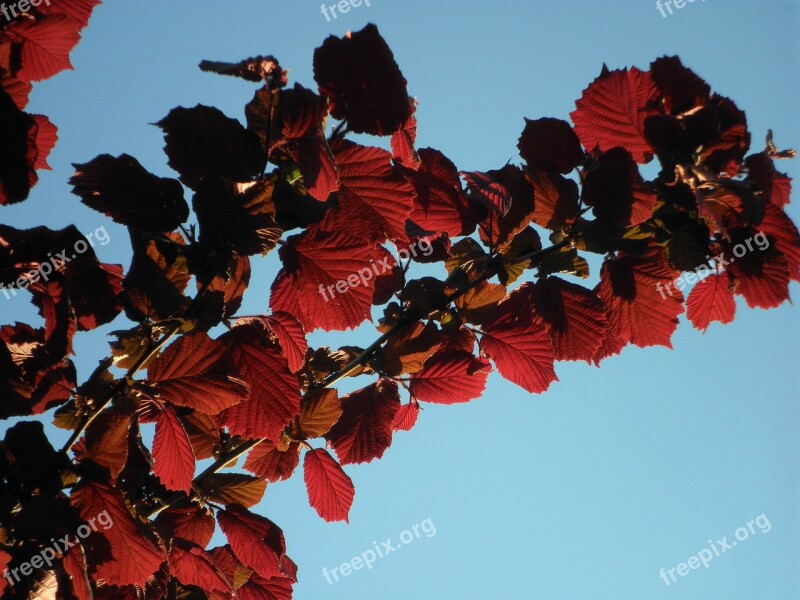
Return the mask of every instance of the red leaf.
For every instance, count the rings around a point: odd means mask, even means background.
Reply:
[[[250,395],[239,404],[223,412],[219,417],[220,423],[228,427],[232,433],[252,438],[266,437],[275,441],[280,440],[280,434],[300,411],[300,390],[297,380],[290,371],[279,346],[271,343],[263,324],[258,321],[244,321],[220,338],[244,380],[250,387]]]
[[[791,187],[791,179],[786,174],[778,172],[771,157],[765,152],[748,156],[745,160],[745,166],[748,172],[747,180],[755,182],[762,190],[766,199],[772,204],[780,208],[790,203]]]
[[[757,308],[768,309],[777,307],[789,298],[789,264],[784,256],[777,254],[764,259],[748,261],[747,258],[729,266],[728,271],[734,278],[735,285],[734,290],[736,294],[742,295],[750,308]]]
[[[193,504],[190,508],[173,508],[164,510],[158,515],[156,522],[171,531],[175,537],[191,542],[202,548],[206,547],[211,540],[215,529],[215,519],[209,510]]]
[[[325,449],[316,449],[307,452],[304,461],[304,477],[310,505],[316,510],[320,517],[329,522],[338,521],[350,522],[348,517],[355,493],[355,489],[351,480],[336,461]]]
[[[392,157],[395,162],[403,165],[411,169],[415,170],[419,167],[420,159],[415,149],[417,133],[417,121],[414,115],[417,105],[416,99],[411,102],[411,109],[412,113],[402,128],[397,131],[393,134],[391,139]]]
[[[157,383],[156,389],[160,397],[176,405],[191,408],[207,414],[216,414],[238,403],[248,395],[248,385],[237,377],[236,371],[225,356],[226,348],[221,342],[213,340],[203,333],[188,336],[184,336],[171,344],[148,368],[148,380]]]
[[[410,219],[425,231],[437,233],[442,232],[452,237],[468,235],[474,230],[476,222],[462,189],[458,170],[452,162],[439,151],[428,148],[419,150],[420,166],[416,171],[408,169],[403,171],[415,189],[414,207]]]
[[[507,211],[496,212],[481,221],[480,236],[482,241],[488,245],[488,235],[491,234],[491,240],[494,247],[499,248],[501,252],[505,252],[509,244],[517,234],[527,227],[535,215],[534,188],[518,167],[511,165],[506,165],[502,169],[489,171],[485,175],[492,181],[510,194],[509,200],[510,204]]]
[[[698,283],[689,293],[686,304],[688,318],[695,328],[705,333],[711,322],[717,321],[723,324],[728,324],[734,320],[736,306],[731,286],[730,278],[727,273],[710,275]]]
[[[296,442],[290,443],[287,451],[280,451],[270,440],[264,440],[249,452],[244,464],[243,468],[268,481],[273,482],[289,479],[299,464],[299,457],[300,445]]]
[[[630,152],[638,163],[648,163],[652,158],[652,150],[644,135],[644,121],[649,116],[657,114],[649,105],[657,92],[649,72],[643,72],[637,68],[609,71],[604,67],[600,76],[584,90],[581,98],[576,103],[576,110],[570,114],[575,126],[574,128],[583,146],[588,149],[593,149],[597,146],[604,152],[616,147],[621,147]]]
[[[275,577],[268,579],[251,576],[246,583],[236,590],[236,595],[239,600],[292,600],[292,582],[289,578]]]
[[[467,192],[469,196],[483,205],[498,219],[508,214],[512,204],[511,192],[501,183],[494,178],[491,174],[475,171],[473,172],[462,172],[461,175],[467,183]]]
[[[61,0],[48,3],[40,2],[40,6],[36,9],[43,14],[51,14],[62,13],[67,15],[79,23],[79,27],[82,28],[87,26],[94,8],[100,4],[102,0]]]
[[[7,73],[0,76],[0,87],[12,98],[13,102],[20,111],[24,110],[29,101],[29,96],[33,86],[28,82],[23,81]]]
[[[171,574],[184,585],[193,585],[207,591],[214,589],[227,592],[231,590],[231,585],[225,578],[215,563],[211,554],[196,546],[184,548],[177,544],[172,546],[169,558],[169,562]]]
[[[217,512],[217,517],[220,527],[227,537],[234,554],[243,564],[253,569],[260,575],[267,578],[284,575],[280,559],[285,555],[285,543],[283,534],[279,527],[267,518],[254,514],[240,506],[233,505]]]
[[[774,246],[785,258],[789,267],[789,273],[792,280],[800,282],[800,235],[796,226],[784,211],[775,204],[766,204],[764,217],[757,229],[774,239]]]
[[[606,260],[601,270],[601,280],[595,291],[605,303],[610,330],[624,342],[630,342],[640,347],[660,345],[672,348],[670,339],[678,324],[678,317],[683,311],[683,294],[672,286],[676,273],[668,265],[661,250],[656,249],[639,258],[624,256],[615,260]]]
[[[411,185],[392,167],[390,154],[379,148],[362,146],[344,139],[333,146],[340,177],[340,187],[336,197],[337,206],[328,212],[319,229],[332,232],[339,231],[368,242],[383,242],[387,237],[392,240],[406,239],[405,225],[413,206],[413,191]]]
[[[111,480],[115,481],[126,464],[129,446],[128,437],[133,408],[129,409],[125,406],[112,406],[111,408],[103,411],[97,416],[87,429],[84,441],[84,451],[78,453],[82,459],[88,459],[99,465],[108,469]]]
[[[0,551],[0,570],[6,573],[6,568],[9,564],[12,558],[12,556],[1,550]],[[4,578],[0,582],[0,595],[4,594],[7,584],[8,579]],[[78,600],[84,600],[82,597]]]
[[[303,234],[289,238],[286,245],[280,248],[279,253],[285,269],[285,276],[276,278],[270,303],[272,310],[288,312],[298,318],[307,332],[320,327],[327,331],[353,328],[370,318],[374,287],[372,249],[361,240],[339,233],[324,232],[310,229]],[[294,303],[278,300],[283,296],[274,294],[281,282],[296,293]],[[362,271],[365,275],[362,280],[359,275]]]
[[[280,97],[280,107],[283,123],[282,134],[284,139],[279,142],[297,165],[310,195],[321,202],[325,202],[330,194],[339,188],[336,166],[333,155],[325,137],[324,126],[328,108],[326,100],[296,83],[293,90],[281,90]]]
[[[529,168],[555,172],[565,174],[569,173],[579,165],[585,156],[577,136],[568,123],[560,119],[548,118],[542,118],[535,120],[525,119],[526,124],[518,143],[521,157],[525,160]]]
[[[72,594],[79,600],[93,600],[93,596],[87,570],[86,559],[81,546],[75,545],[63,554],[63,566],[64,570],[70,579]],[[0,570],[4,569],[0,560]]]
[[[347,121],[348,127],[352,132],[379,135],[390,135],[404,126],[411,113],[405,79],[395,61],[392,52],[373,24],[369,24],[360,31],[346,34],[342,40],[330,35],[314,53],[314,77],[319,86],[321,93],[329,98],[331,115],[337,119]]]
[[[485,388],[490,368],[488,361],[477,358],[470,353],[456,350],[444,350],[436,353],[426,361],[422,370],[412,375],[409,387],[411,394],[416,398],[423,401],[441,404],[451,404],[467,402],[481,396]]]
[[[481,340],[481,346],[486,353],[495,363],[500,374],[505,378],[532,393],[541,393],[547,390],[551,383],[558,380],[554,370],[554,359],[552,343],[546,327],[539,322],[523,323],[522,324],[506,323],[494,324],[483,329]]]
[[[302,326],[298,320],[288,313],[277,311],[270,316],[264,318],[267,326],[277,338],[283,352],[286,357],[290,371],[295,373],[303,367],[305,360],[305,355],[308,348],[307,341]]]
[[[390,338],[384,347],[384,368],[383,373],[392,377],[405,373],[414,373],[421,370],[426,360],[434,354],[442,343],[443,335],[433,322],[423,325],[420,321],[407,327]]]
[[[58,140],[57,128],[46,116],[40,115],[32,115],[37,125],[36,137],[37,157],[34,166],[35,169],[52,170],[50,166],[47,162],[48,157]]]
[[[121,493],[106,485],[85,480],[82,485],[71,494],[71,502],[79,511],[83,519],[87,522],[105,511],[114,526],[98,531],[109,542],[112,559],[96,564],[96,579],[101,579],[110,585],[122,586],[130,584],[143,587],[152,574],[159,568],[165,557],[142,532],[139,525],[132,518]]]
[[[408,404],[402,405],[395,415],[392,425],[393,431],[410,431],[416,423],[420,410],[419,405],[414,402]]]
[[[166,404],[162,409],[154,411],[153,415],[155,422],[155,434],[153,444],[154,472],[167,489],[186,492],[190,491],[191,485],[195,470],[195,459],[189,439],[180,421],[171,408]]]
[[[577,218],[579,211],[579,193],[577,184],[572,180],[555,173],[528,170],[526,175],[533,186],[535,195],[535,202],[533,220],[537,225],[548,229],[555,230],[571,224]]]
[[[211,500],[226,506],[234,504],[249,508],[259,503],[263,498],[267,484],[263,479],[240,473],[218,473],[206,476],[203,480],[202,488],[205,495]]]
[[[17,19],[3,32],[13,41],[21,45],[20,56],[21,68],[14,74],[21,80],[31,82],[47,79],[66,69],[73,69],[69,59],[70,52],[80,40],[79,29],[80,24],[68,16],[61,14],[54,14],[45,19],[39,20]]]
[[[331,443],[341,463],[346,464],[369,462],[382,456],[392,442],[392,424],[395,414],[400,406],[398,386],[394,381],[382,379],[377,382],[341,398],[343,414],[325,437]]]
[[[602,345],[608,325],[605,306],[596,293],[581,286],[568,282],[556,277],[548,277],[537,282],[534,288],[534,301],[536,313],[550,326],[550,336],[553,342],[554,356],[556,360],[584,360],[590,363]]]
[[[222,444],[220,437],[218,428],[212,417],[200,412],[194,411],[179,417],[190,440],[196,460],[201,460],[212,457]]]

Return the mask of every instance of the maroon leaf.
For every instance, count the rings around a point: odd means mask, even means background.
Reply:
[[[584,158],[584,154],[577,136],[568,123],[559,119],[545,118],[534,120],[525,120],[526,124],[518,143],[521,157],[525,160],[529,168],[567,174],[576,168]]]
[[[325,437],[331,443],[341,463],[346,464],[369,462],[382,456],[392,442],[392,422],[400,404],[398,385],[390,380],[382,379],[377,382],[341,398],[343,413],[338,421]]]
[[[163,554],[143,533],[139,524],[132,518],[121,493],[111,487],[98,483],[87,481],[73,491],[70,499],[79,511],[83,519],[87,522],[105,511],[112,523],[112,527],[97,532],[107,540],[110,547],[111,558],[96,565],[96,578],[101,579],[110,585],[122,586],[130,584],[142,587],[164,560]]]
[[[23,112],[17,107],[12,99],[4,90],[0,90],[0,205],[12,204],[25,200],[28,196],[30,189],[38,180],[34,168],[38,153],[35,142],[37,130],[37,124],[33,117]]]
[[[290,442],[288,450],[280,451],[270,440],[265,440],[250,451],[244,463],[243,468],[268,481],[275,482],[287,479],[293,474],[299,463],[299,457],[300,445],[296,442]]]
[[[155,384],[158,396],[176,405],[191,408],[207,414],[216,414],[227,408],[237,404],[248,395],[248,385],[238,377],[238,373],[226,355],[227,349],[223,343],[211,339],[206,335],[201,333],[189,336],[184,336],[169,346],[148,368],[148,379]]]
[[[169,558],[169,564],[172,575],[183,584],[195,586],[207,591],[215,590],[230,592],[232,586],[225,578],[215,563],[212,555],[201,548],[193,546],[184,547],[177,544],[172,546]]]
[[[601,155],[598,168],[590,172],[586,179],[583,190],[583,202],[592,207],[597,218],[619,226],[635,225],[651,217],[657,198],[644,183],[630,153],[623,148],[615,148]]]
[[[324,129],[328,108],[326,100],[296,83],[294,89],[280,91],[280,112],[282,120],[282,138],[278,143],[279,148],[288,154],[298,166],[310,195],[321,202],[325,202],[330,194],[338,189],[337,171],[333,155],[326,139]]]
[[[281,433],[300,411],[300,392],[297,380],[290,371],[279,346],[271,342],[262,322],[256,321],[244,321],[220,338],[244,381],[250,386],[250,395],[239,404],[223,412],[219,417],[220,423],[228,427],[232,433],[252,438],[266,437],[274,441],[279,440]]]
[[[477,222],[461,187],[458,170],[452,162],[439,151],[428,148],[419,150],[420,166],[416,171],[408,169],[403,171],[414,187],[416,193],[411,218],[422,229],[429,232],[442,232],[454,237],[471,234]]]
[[[665,102],[665,109],[668,114],[680,114],[708,101],[710,94],[710,89],[709,85],[688,68],[684,67],[680,59],[676,56],[668,57],[664,56],[651,63],[650,72],[653,80]]]
[[[550,335],[553,342],[554,356],[556,360],[584,360],[590,363],[602,344],[608,327],[605,305],[595,293],[581,286],[568,282],[556,277],[548,277],[537,282],[534,291],[534,301],[536,313],[550,326]]]
[[[266,254],[274,248],[281,235],[282,231],[275,220],[275,207],[272,200],[273,186],[268,182],[238,183],[217,177],[209,176],[196,186],[197,191],[192,202],[200,228],[200,241],[205,244],[232,248],[242,255]]]
[[[193,108],[175,108],[157,124],[165,133],[165,150],[169,158],[169,165],[180,174],[181,181],[193,189],[197,189],[203,178],[212,174],[236,182],[249,181],[260,173],[264,155],[257,136],[243,127],[239,121],[227,117],[216,108],[198,105]]]
[[[383,242],[387,237],[392,240],[406,239],[406,221],[412,211],[413,191],[409,183],[392,167],[390,154],[381,148],[366,147],[344,140],[333,146],[341,182],[336,198],[336,207],[328,212],[320,227],[326,231],[341,231],[351,236],[373,242]]]
[[[535,201],[533,220],[536,224],[547,229],[556,230],[573,223],[578,216],[579,210],[579,194],[577,184],[572,180],[555,173],[528,170],[526,174],[534,189]]]
[[[765,215],[757,229],[774,239],[774,246],[786,259],[789,269],[789,275],[792,280],[800,282],[800,235],[797,228],[785,212],[775,204],[767,204],[765,208]]]
[[[615,260],[606,260],[601,271],[601,281],[595,290],[606,305],[610,330],[624,342],[630,342],[640,347],[661,345],[672,348],[670,339],[678,324],[678,317],[683,311],[683,294],[672,285],[677,273],[669,267],[660,249],[656,249],[641,257],[623,256]]]
[[[279,311],[264,319],[267,326],[277,338],[285,356],[290,370],[295,373],[303,367],[305,355],[308,347],[305,335],[302,326],[297,319],[288,313]]]
[[[162,511],[157,518],[156,522],[171,531],[174,536],[193,543],[202,548],[206,547],[212,538],[215,528],[215,520],[212,513],[207,509],[193,504],[190,508],[172,508]]]
[[[104,153],[86,164],[74,164],[76,171],[69,182],[73,187],[73,193],[79,196],[84,204],[110,217],[117,223],[142,229],[160,231],[172,231],[188,219],[189,211],[180,183],[174,179],[158,177],[150,173],[134,158],[126,154],[114,157]]]
[[[35,141],[37,152],[36,161],[34,165],[34,169],[52,170],[50,166],[47,162],[47,158],[57,142],[58,139],[56,126],[45,115],[32,115],[36,123],[37,127]]]
[[[377,135],[390,135],[403,127],[411,114],[405,79],[400,71],[388,46],[379,33],[375,25],[369,24],[356,33],[348,33],[342,40],[330,35],[314,53],[314,76],[322,94],[329,98],[331,115],[338,120],[346,120],[350,130],[356,133],[365,133]]]
[[[393,134],[391,139],[392,157],[395,162],[415,170],[419,167],[420,159],[415,149],[416,138],[417,134],[417,121],[413,113],[416,111],[417,103],[415,99],[411,103],[411,109],[412,113],[402,128],[397,131]]]
[[[306,332],[321,328],[327,331],[353,328],[370,318],[374,287],[373,250],[361,240],[339,233],[324,232],[310,229],[303,234],[289,238],[286,245],[280,248],[279,253],[285,269],[283,277],[279,277],[273,285],[270,305],[273,311],[290,312],[301,322]],[[282,283],[291,290],[285,290],[278,288]],[[287,296],[290,291],[296,295]]]

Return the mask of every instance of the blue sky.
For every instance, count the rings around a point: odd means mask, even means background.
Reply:
[[[699,334],[684,321],[673,339],[674,350],[629,348],[596,368],[574,362],[557,365],[560,381],[543,396],[532,396],[493,374],[483,399],[455,407],[426,406],[414,431],[398,434],[382,461],[347,468],[358,489],[349,524],[324,524],[308,505],[300,471],[291,481],[270,486],[259,510],[284,527],[291,556],[300,566],[297,600],[383,598],[529,600],[751,598],[800,598],[800,539],[798,371],[799,314],[789,303],[773,311],[750,311],[740,301],[735,324]],[[525,2],[374,0],[328,23],[316,1],[170,2],[142,0],[100,6],[73,57],[76,70],[36,86],[29,111],[47,114],[59,127],[60,141],[29,202],[0,210],[0,221],[20,227],[76,223],[85,233],[106,225],[112,242],[97,249],[102,261],[129,264],[127,232],[82,205],[67,191],[72,162],[86,162],[99,153],[132,153],[151,171],[169,176],[159,131],[152,125],[176,105],[210,104],[239,119],[254,89],[244,82],[203,73],[195,67],[201,59],[234,60],[257,54],[275,54],[298,82],[313,88],[311,58],[323,38],[376,22],[419,101],[419,145],[439,148],[463,170],[495,169],[514,157],[524,117],[566,117],[605,61],[612,69],[634,64],[644,69],[655,57],[673,53],[747,112],[755,149],[772,127],[778,147],[800,146],[798,108],[800,2],[713,0],[691,2],[664,19],[651,1]],[[321,569],[333,568],[429,518],[437,531],[329,586]],[[771,525],[667,587],[658,575],[700,551],[764,513]],[[271,256],[257,269],[243,311],[264,312],[276,262]],[[105,351],[104,335],[115,326],[77,338],[80,373],[87,375]],[[26,299],[1,300],[2,323],[35,319]],[[366,326],[354,334],[311,337],[315,344],[367,344],[375,331]],[[800,176],[800,162],[780,165],[794,177]],[[787,212],[800,222],[800,210],[793,204]]]

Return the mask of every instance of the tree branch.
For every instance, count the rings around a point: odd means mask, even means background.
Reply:
[[[434,311],[442,310],[461,297],[485,281],[497,275],[497,268],[488,270],[464,288],[453,293],[437,305],[425,311],[419,311],[401,318],[387,331],[378,338],[360,354],[335,373],[331,374],[318,384],[311,386],[304,396],[318,390],[328,388],[340,381],[368,361],[377,350],[395,334]],[[192,487],[202,490],[202,483],[204,478],[217,473],[226,465],[233,461],[237,460],[251,449],[266,440],[262,438],[244,442],[229,452],[221,456],[193,480]],[[518,257],[519,261],[530,260],[561,249],[572,243],[572,231],[565,239],[547,248],[526,254]],[[146,515],[148,519],[152,519],[163,511],[172,507],[188,496],[185,494],[176,494],[172,499]]]

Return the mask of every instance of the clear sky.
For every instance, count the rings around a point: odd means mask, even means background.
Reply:
[[[341,599],[545,600],[626,599],[788,599],[800,597],[799,413],[798,311],[788,303],[773,311],[750,311],[740,302],[735,323],[699,334],[684,320],[673,340],[675,350],[629,348],[597,369],[578,362],[557,365],[560,382],[544,395],[533,397],[493,373],[483,399],[453,407],[427,406],[411,433],[398,433],[382,461],[346,468],[357,488],[349,525],[323,523],[308,505],[300,471],[291,481],[270,486],[258,510],[284,527],[290,556],[300,565],[297,600]],[[771,127],[778,147],[800,147],[798,40],[800,4],[796,1],[697,0],[663,18],[652,1],[472,1],[373,0],[328,23],[317,1],[110,0],[98,9],[72,59],[76,69],[36,86],[29,111],[47,114],[59,127],[60,141],[50,159],[55,171],[43,174],[28,203],[0,209],[0,222],[20,227],[77,223],[84,233],[106,225],[112,242],[97,249],[102,261],[129,264],[126,231],[80,204],[67,190],[72,162],[86,162],[99,153],[132,153],[152,172],[170,176],[155,123],[175,105],[210,104],[239,119],[254,89],[244,82],[203,73],[195,67],[201,59],[234,60],[257,54],[275,54],[294,80],[313,88],[312,53],[325,37],[376,22],[419,101],[419,145],[439,148],[463,170],[496,169],[514,157],[524,117],[567,117],[584,87],[599,74],[603,61],[613,68],[635,65],[644,68],[657,56],[673,53],[746,111],[756,150]],[[329,586],[321,571],[347,561],[429,518],[436,531]],[[658,576],[725,537],[732,543],[737,529],[765,514],[744,541],[668,586]],[[245,300],[245,312],[264,312],[276,262],[272,256],[259,266]],[[105,351],[104,335],[119,322],[96,333],[80,335],[76,345],[84,378]],[[0,300],[2,323],[34,319],[26,299]],[[369,326],[352,335],[312,336],[314,344],[367,344],[375,335]],[[788,214],[800,222],[800,200],[795,192]],[[779,165],[793,177],[800,177],[800,162]]]

